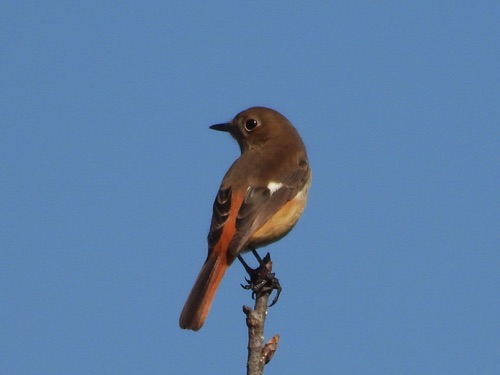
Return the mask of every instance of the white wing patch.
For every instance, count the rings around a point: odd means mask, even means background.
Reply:
[[[272,181],[268,183],[267,188],[269,189],[270,193],[270,195],[272,195],[283,186],[283,184],[278,182],[276,182]]]

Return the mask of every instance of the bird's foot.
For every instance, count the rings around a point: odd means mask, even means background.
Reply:
[[[250,249],[259,262],[259,266],[256,269],[250,268],[239,254],[238,258],[245,268],[250,278],[245,278],[247,285],[241,285],[244,289],[252,291],[252,297],[254,300],[258,294],[271,294],[273,290],[276,290],[276,294],[269,307],[273,306],[278,301],[282,288],[278,279],[272,271],[272,261],[269,253],[262,259],[254,249]]]

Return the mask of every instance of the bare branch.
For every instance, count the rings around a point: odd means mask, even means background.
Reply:
[[[279,335],[274,335],[264,346],[264,329],[269,299],[271,293],[274,289],[278,289],[278,296],[281,289],[279,282],[272,272],[272,264],[269,254],[267,254],[260,266],[252,275],[266,275],[262,278],[252,277],[248,289],[252,289],[255,297],[255,303],[253,311],[249,306],[243,306],[243,311],[246,316],[246,322],[248,329],[248,346],[247,375],[263,375],[264,367],[271,360],[277,348],[279,339]],[[258,291],[252,286],[259,285]]]

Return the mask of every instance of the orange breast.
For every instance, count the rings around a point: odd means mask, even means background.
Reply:
[[[307,186],[303,191],[299,192],[293,199],[288,202],[260,228],[252,235],[249,242],[249,246],[256,248],[261,247],[276,241],[285,236],[294,226],[296,224],[304,209],[307,201]]]

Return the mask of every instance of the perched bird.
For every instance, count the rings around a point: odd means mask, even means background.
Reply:
[[[305,207],[311,178],[311,172],[305,146],[296,129],[283,115],[272,109],[261,107],[253,107],[239,113],[231,122],[210,126],[215,130],[229,132],[237,141],[241,150],[241,155],[230,167],[223,179],[213,206],[213,213],[208,240],[208,255],[184,306],[179,321],[180,328],[197,331],[202,327],[208,314],[217,289],[227,269],[241,252],[265,246],[282,238],[294,227]]]

